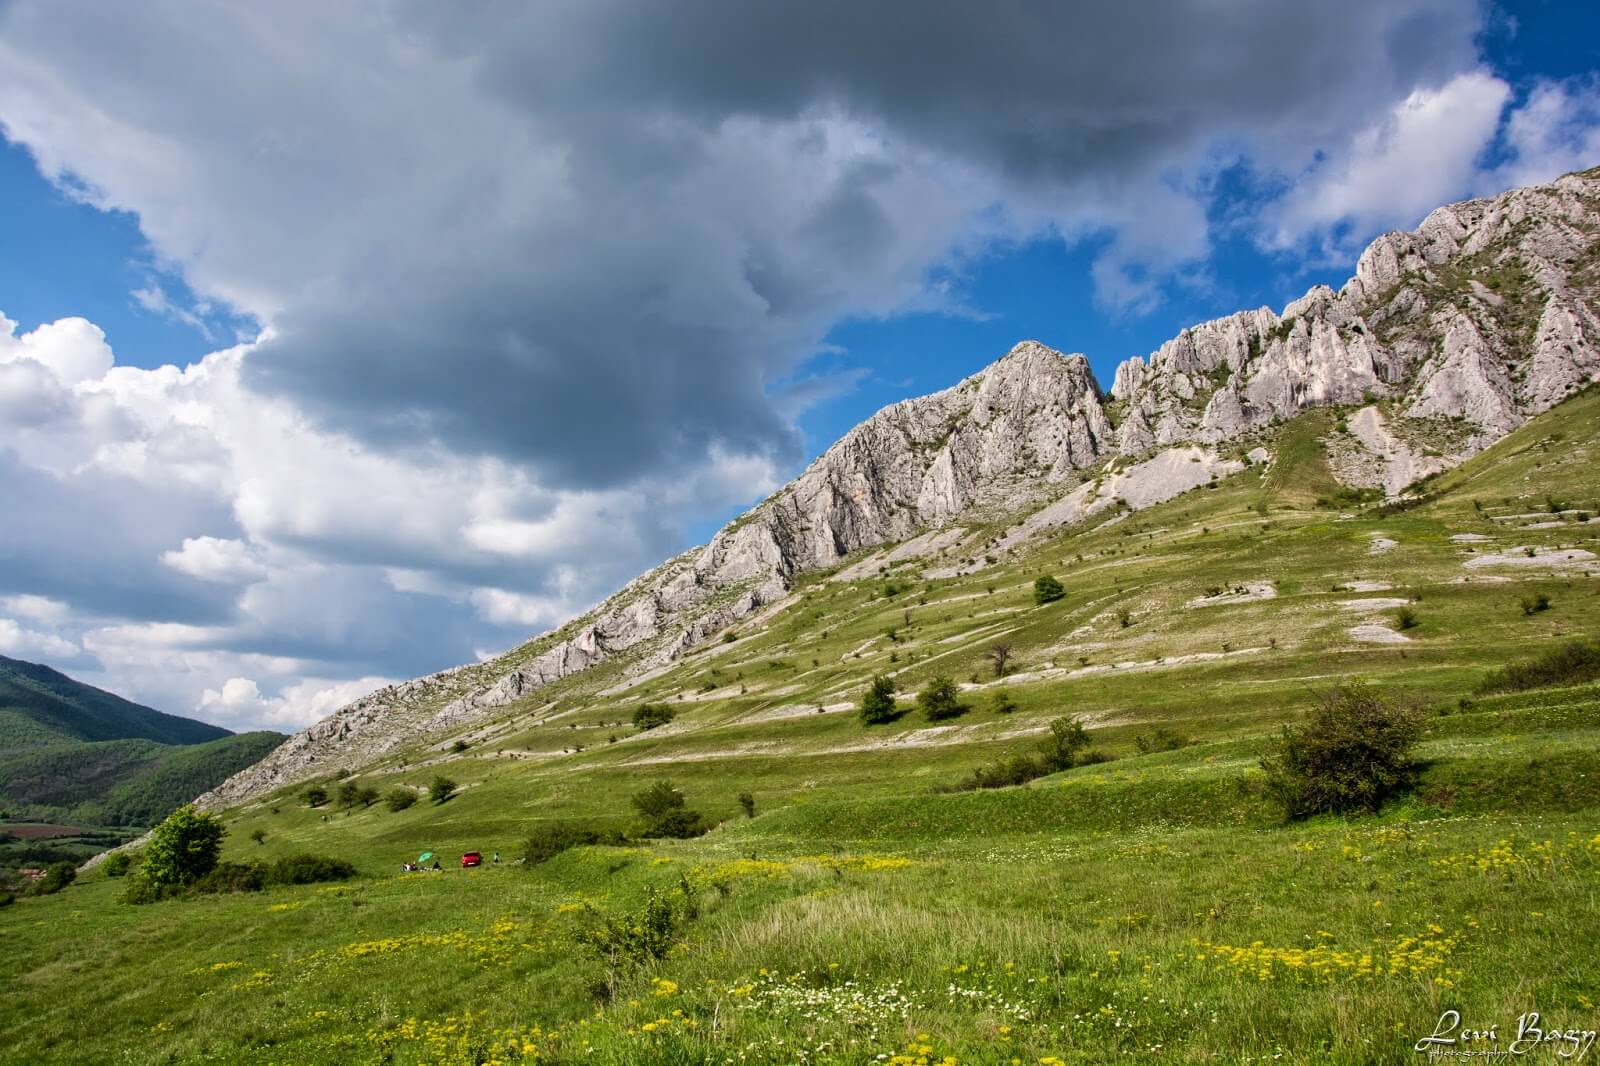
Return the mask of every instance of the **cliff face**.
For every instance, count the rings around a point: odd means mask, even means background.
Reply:
[[[1600,168],[1540,186],[1438,208],[1414,232],[1385,234],[1363,251],[1354,276],[1337,292],[1319,285],[1277,314],[1263,307],[1188,328],[1149,356],[1120,364],[1108,399],[1081,355],[1065,356],[1031,340],[948,390],[889,406],[852,430],[791,483],[711,539],[637,579],[587,615],[500,658],[386,688],[336,712],[202,799],[218,805],[341,767],[356,767],[384,753],[474,720],[560,679],[627,652],[632,670],[656,667],[786,595],[795,575],[834,565],[849,552],[908,538],[976,512],[1031,515],[1024,531],[1085,515],[1117,501],[1137,508],[1182,490],[1166,469],[1230,471],[1239,467],[1216,458],[1216,446],[1322,405],[1360,405],[1333,467],[1352,482],[1381,485],[1391,492],[1474,453],[1600,375],[1600,174]],[[1121,488],[1087,485],[1061,497],[1078,473],[1115,456],[1146,460],[1120,475]],[[1400,423],[1434,427],[1448,450],[1412,448]],[[1182,445],[1182,464],[1165,462]]]

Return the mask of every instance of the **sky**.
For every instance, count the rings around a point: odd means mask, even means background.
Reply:
[[[644,569],[710,536],[882,405],[952,385],[1028,338],[1087,355],[1100,378],[1191,324],[1251,306],[1281,307],[1316,283],[1340,285],[1373,235],[1415,225],[1435,206],[1600,165],[1600,8],[1585,2],[1154,0],[1138,5],[855,3],[476,2],[216,3],[0,0],[0,654],[41,662],[153,706],[232,728],[299,729],[380,685],[496,654],[588,608]]]

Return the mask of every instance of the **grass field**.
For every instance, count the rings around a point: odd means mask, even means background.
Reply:
[[[1591,390],[1423,488],[1414,507],[1334,506],[1319,438],[1334,431],[1338,412],[1318,412],[1283,427],[1275,461],[1142,512],[1002,548],[1011,520],[996,520],[961,576],[929,580],[921,571],[963,560],[891,562],[807,577],[783,606],[660,674],[621,690],[617,663],[559,683],[458,736],[396,754],[356,777],[384,791],[449,775],[462,789],[444,805],[312,810],[291,789],[226,813],[230,860],[310,851],[349,858],[362,875],[346,884],[125,906],[104,874],[0,910],[0,1062],[420,1063],[424,1062],[773,1063],[1410,1062],[1447,1009],[1510,1046],[1519,1016],[1538,1010],[1543,1028],[1600,1029],[1600,684],[1481,697],[1476,688],[1489,670],[1600,630],[1600,480],[1594,473],[1600,398]],[[1375,817],[1284,824],[1262,793],[1258,759],[1276,732],[1332,685],[1358,678],[1429,708],[1420,787]],[[698,840],[577,849],[533,869],[510,864],[537,823],[566,816],[627,825],[630,793],[666,779],[721,826]],[[998,791],[935,792],[1005,753],[1029,750],[1060,714],[1082,715],[1106,761]],[[931,724],[914,710],[892,725],[865,727],[852,708],[871,675],[893,673],[905,698],[939,673],[962,682],[968,714]],[[676,906],[661,956],[609,961],[594,939],[662,921],[663,900]],[[401,863],[427,848],[451,865],[463,850],[500,851],[499,867],[401,875]],[[679,710],[673,723],[640,735],[627,722],[647,700]],[[1163,725],[1191,743],[1140,755],[1137,738]],[[1036,607],[1030,586],[1041,572],[1063,580],[1065,598]],[[1013,645],[1011,671],[997,679],[987,654],[998,640]],[[755,796],[756,818],[741,813],[739,792]]]

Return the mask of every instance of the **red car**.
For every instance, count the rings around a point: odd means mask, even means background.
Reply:
[[[473,851],[464,854],[461,859],[461,867],[466,868],[480,866],[482,861],[480,852]]]

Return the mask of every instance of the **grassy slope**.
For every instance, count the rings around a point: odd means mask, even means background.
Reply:
[[[230,814],[230,858],[313,850],[349,856],[366,875],[352,886],[126,907],[97,875],[57,896],[0,909],[1,1061],[505,1061],[525,1045],[548,1058],[606,1062],[867,1061],[880,1054],[975,1062],[1102,1061],[1129,1054],[1183,1061],[1407,1062],[1447,1005],[1484,1028],[1538,1008],[1549,1022],[1593,1026],[1600,984],[1594,887],[1600,868],[1600,688],[1470,699],[1485,669],[1600,627],[1595,566],[1466,568],[1472,551],[1595,546],[1600,526],[1511,516],[1549,510],[1546,497],[1597,511],[1595,393],[1570,402],[1429,487],[1430,501],[1393,515],[1316,510],[1331,488],[1313,440],[1333,415],[1292,423],[1278,462],[1100,529],[1070,530],[970,577],[926,583],[908,569],[849,584],[812,577],[785,611],[617,698],[598,694],[614,675],[573,678],[468,735],[470,751],[410,750],[362,777],[377,786],[422,785],[442,771],[465,786],[447,805],[326,813],[277,795]],[[1440,710],[1424,748],[1431,762],[1416,796],[1377,819],[1279,826],[1250,784],[1262,742],[1320,687],[1357,676],[1420,695]],[[505,867],[404,878],[398,864],[421,848],[513,852],[534,821],[564,814],[625,820],[628,793],[665,778],[727,826],[696,842],[573,852],[534,872]],[[678,950],[623,976],[618,998],[601,1008],[592,993],[604,967],[573,945],[585,900],[604,913],[627,914],[646,890],[693,870],[704,910]],[[997,793],[931,795],[978,763],[1031,744],[1053,715],[1090,717],[1098,746],[1120,758]],[[912,690],[938,671],[977,682],[969,715],[935,728],[915,716],[869,731],[841,706],[882,670]],[[1002,637],[1016,644],[1015,714],[995,715],[984,649]],[[1348,633],[1358,623],[1393,626],[1396,606],[1341,606],[1374,597],[1406,600],[1420,620],[1405,643],[1363,644]],[[644,698],[681,707],[674,725],[636,738],[621,723]],[[1197,741],[1175,752],[1137,757],[1133,737],[1165,723]],[[1185,607],[1212,588],[1273,581],[1274,599]],[[1028,585],[1044,570],[1065,580],[1067,599],[1036,609]],[[755,792],[761,816],[736,819],[739,791]],[[1525,616],[1518,600],[1540,592],[1554,608]],[[1363,579],[1394,588],[1344,592]]]

